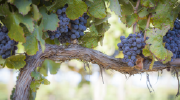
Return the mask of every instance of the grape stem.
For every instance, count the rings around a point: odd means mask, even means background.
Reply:
[[[140,0],[138,0],[136,4],[136,7],[134,7],[134,13],[136,14],[139,6]],[[137,32],[136,31],[136,28],[137,22],[135,22],[133,26],[133,33]]]
[[[148,18],[145,31],[144,38],[145,42],[146,40],[146,32],[149,27],[150,23],[150,20],[152,15],[151,12],[148,16]]]
[[[133,4],[128,0],[128,1],[131,5],[133,8],[134,9],[135,8]]]

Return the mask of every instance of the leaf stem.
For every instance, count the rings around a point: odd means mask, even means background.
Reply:
[[[138,0],[136,4],[136,7],[132,7],[134,8],[134,14],[136,14],[140,3],[140,0]],[[135,22],[133,26],[133,33],[137,32],[136,31],[136,28],[137,22]]]
[[[135,8],[133,4],[128,0],[127,0],[131,5],[133,8],[134,9]]]
[[[146,32],[149,27],[150,24],[150,20],[152,15],[151,12],[148,16],[148,18],[145,30],[144,39],[146,42]]]

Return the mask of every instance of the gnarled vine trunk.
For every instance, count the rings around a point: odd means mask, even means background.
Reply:
[[[30,85],[32,81],[31,72],[35,70],[35,68],[40,67],[45,58],[46,59],[50,59],[54,61],[65,61],[73,59],[79,59],[86,62],[91,62],[97,64],[102,68],[106,69],[110,69],[115,70],[124,74],[131,74],[129,75],[136,74],[146,72],[157,71],[162,70],[171,66],[168,64],[164,65],[159,62],[155,62],[154,66],[152,70],[149,70],[149,64],[152,62],[144,62],[144,68],[143,70],[139,70],[128,66],[127,64],[122,62],[122,60],[118,58],[114,58],[106,55],[100,52],[95,50],[82,47],[78,45],[71,45],[67,47],[63,46],[61,46],[51,45],[47,44],[44,53],[40,50],[38,51],[36,55],[32,56],[28,56],[26,60],[26,64],[25,67],[20,70],[20,74],[16,83],[15,92],[13,96],[13,99],[16,100],[28,100],[30,88]]]

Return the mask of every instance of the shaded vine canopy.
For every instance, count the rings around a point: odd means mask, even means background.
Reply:
[[[81,18],[81,22],[85,17],[87,20],[85,23],[85,31],[83,31],[82,35],[78,37],[76,44],[80,45],[85,48],[88,48],[92,49],[98,46],[98,42],[102,43],[105,32],[110,28],[110,24],[108,22],[108,18],[110,18],[112,13],[115,13],[120,19],[128,28],[133,27],[133,33],[140,32],[140,31],[144,33],[145,45],[142,51],[142,55],[147,58],[150,59],[151,63],[149,68],[152,69],[155,61],[156,60],[165,64],[172,60],[173,54],[171,50],[165,48],[165,43],[163,42],[163,38],[169,30],[173,29],[174,23],[180,16],[180,1],[178,0],[0,0],[0,20],[2,25],[7,27],[8,31],[8,38],[22,44],[25,50],[25,54],[15,54],[5,59],[2,57],[0,57],[0,63],[3,67],[7,66],[8,68],[15,69],[19,70],[25,66],[27,62],[27,57],[31,56],[36,55],[38,51],[44,52],[46,48],[46,44],[66,46],[71,45],[75,35],[71,36],[71,42],[61,43],[62,38],[56,38],[52,39],[53,37],[49,35],[49,32],[57,32],[58,28],[61,28],[62,23],[61,18],[58,14],[63,7],[67,8],[63,12],[65,20],[71,22],[65,27],[73,32],[73,28],[74,29],[81,26],[75,25],[79,22],[76,23],[77,19]],[[31,77],[37,81],[33,81],[30,86],[32,93],[36,91],[41,83],[49,84],[49,81],[45,78],[49,69],[51,74],[56,74],[60,64],[53,61],[49,59],[45,59],[41,67],[31,73]],[[142,66],[143,61],[140,61],[140,64],[137,63],[138,68],[143,69]],[[55,37],[59,37],[56,34]],[[148,40],[145,38],[148,37]]]

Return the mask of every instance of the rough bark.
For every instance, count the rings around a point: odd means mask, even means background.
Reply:
[[[35,68],[41,66],[41,65],[45,58],[46,59],[50,59],[56,61],[65,61],[73,59],[79,59],[85,62],[91,62],[95,64],[98,64],[101,68],[115,70],[121,73],[126,74],[131,74],[129,75],[136,74],[145,72],[149,72],[162,70],[168,67],[171,67],[170,64],[163,65],[161,62],[155,62],[154,66],[152,70],[149,70],[149,66],[150,62],[148,61],[144,62],[144,68],[143,70],[139,70],[128,66],[127,64],[122,62],[122,60],[118,58],[114,58],[110,56],[108,56],[100,52],[95,50],[82,47],[78,45],[71,45],[67,47],[63,46],[49,45],[48,43],[44,52],[44,54],[41,50],[37,52],[37,54],[33,56],[28,56],[26,60],[26,66],[20,70],[20,74],[16,83],[16,89],[14,94],[13,97],[14,100],[28,100],[29,93],[31,81],[33,80],[30,74]]]

